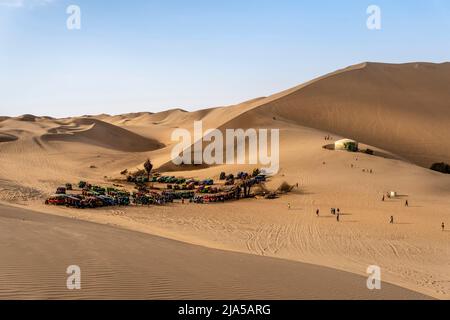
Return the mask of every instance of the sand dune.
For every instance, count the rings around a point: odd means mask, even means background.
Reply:
[[[164,147],[164,144],[152,138],[144,137],[120,127],[97,119],[89,118],[80,118],[54,119],[47,117],[38,117],[30,115],[25,115],[15,118],[8,118],[3,121],[0,130],[2,140],[7,141],[32,138],[36,141],[40,141],[45,144],[51,142],[69,142],[95,146],[98,147],[126,152],[141,152],[155,150]]]
[[[296,126],[313,128],[340,136],[355,139],[373,147],[385,150],[403,159],[428,168],[435,162],[450,162],[450,141],[444,137],[450,136],[450,87],[450,64],[413,63],[400,65],[373,63],[363,63],[338,71],[269,97],[255,100],[235,107],[220,109],[211,114],[217,121],[206,123],[206,127],[224,130],[228,128],[280,128]],[[165,170],[177,170],[169,161],[161,167]],[[224,116],[216,116],[224,110]]]
[[[450,141],[444,137],[450,136],[450,86],[450,63],[439,64],[415,63],[396,65],[373,63],[365,63],[330,75],[286,92],[280,96],[273,97],[253,108],[240,118],[236,118],[225,126],[235,127],[239,125],[253,127],[255,120],[264,116],[265,120],[274,119],[291,124],[306,126],[357,140],[389,151],[413,162],[428,168],[435,162],[450,162]],[[266,122],[261,122],[256,125],[266,124]]]
[[[19,209],[1,206],[0,214],[0,299],[312,299],[316,298],[329,299],[427,299],[427,297],[386,283],[380,291],[369,291],[366,286],[366,279],[352,274],[316,266],[275,259],[214,250],[114,228],[63,218],[53,217]],[[81,269],[81,291],[69,291],[66,286],[67,277],[66,270],[69,265],[78,265]]]
[[[75,142],[89,144],[112,149],[128,152],[138,152],[149,151],[161,148],[162,144],[154,140],[140,136],[136,134],[116,126],[104,122],[99,120],[83,118],[81,119],[76,119],[68,123],[49,129],[47,134],[42,135],[41,139],[47,142],[53,141],[66,142]]]

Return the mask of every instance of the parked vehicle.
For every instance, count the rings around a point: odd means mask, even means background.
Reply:
[[[85,207],[85,206],[82,200],[76,197],[72,196],[67,196],[65,199],[65,205],[68,207],[78,208],[81,209]]]
[[[174,176],[169,177],[166,181],[168,183],[177,183],[177,178]]]
[[[56,191],[56,194],[66,194],[66,188],[64,187],[58,187]]]
[[[98,193],[100,195],[105,195],[106,193],[106,189],[102,187],[98,186],[92,186],[91,189],[94,192]]]
[[[235,184],[235,180],[233,179],[227,179],[225,183],[225,186],[230,186]]]
[[[62,194],[59,194],[52,196],[47,199],[46,198],[45,204],[48,205],[54,205],[61,206],[66,204],[66,198],[67,196]]]
[[[237,175],[237,179],[239,179],[243,180],[247,178],[248,178],[249,174],[245,172],[239,172]]]
[[[96,197],[86,197],[83,201],[85,207],[95,208],[102,207],[103,205],[103,201],[100,199]]]
[[[157,181],[159,183],[166,183],[169,181],[167,181],[169,177],[165,176],[162,176],[158,178]]]
[[[266,180],[266,176],[261,174],[257,175],[254,179],[259,183],[260,182],[265,182]]]
[[[203,185],[210,186],[214,184],[214,180],[210,179],[206,179],[202,181],[201,180],[200,185]]]
[[[105,206],[115,206],[116,204],[116,203],[115,199],[109,196],[101,195],[97,197],[102,201],[104,207]]]
[[[87,182],[83,181],[80,181],[78,185],[78,186],[80,189],[84,189],[87,185]]]
[[[117,198],[117,204],[121,206],[126,206],[130,205],[130,198],[125,196],[121,196]]]
[[[190,179],[186,181],[187,184],[190,185],[188,184],[193,184],[195,186],[199,185],[201,183],[197,180],[193,179]]]

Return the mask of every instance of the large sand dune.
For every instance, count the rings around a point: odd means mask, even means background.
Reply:
[[[419,63],[396,65],[373,63],[365,63],[330,75],[263,101],[240,118],[235,119],[225,126],[235,127],[237,123],[249,127],[267,123],[254,121],[264,116],[268,119],[277,119],[284,122],[318,129],[354,139],[389,151],[415,163],[429,168],[434,162],[450,162],[450,91],[450,63],[439,64]]]
[[[450,63],[437,64],[425,63],[414,63],[399,65],[375,63],[364,63],[338,71],[269,97],[257,99],[237,106],[215,110],[209,114],[215,121],[204,121],[205,128],[218,128],[222,130],[229,128],[282,128],[296,126],[309,127],[325,132],[357,140],[389,152],[403,159],[428,168],[434,163],[443,162],[450,162],[450,137]],[[163,165],[164,170],[176,170],[170,161]],[[223,116],[217,116],[224,109]]]

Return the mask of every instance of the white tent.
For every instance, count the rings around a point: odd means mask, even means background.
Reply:
[[[335,150],[358,151],[358,142],[355,141],[350,139],[343,139],[335,142]]]

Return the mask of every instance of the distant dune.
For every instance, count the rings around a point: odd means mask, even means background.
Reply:
[[[41,137],[43,141],[49,142],[51,141],[72,142],[76,142],[100,146],[101,147],[109,148],[121,151],[132,152],[139,152],[155,150],[163,147],[163,144],[151,139],[146,138],[122,128],[107,123],[99,120],[86,118],[80,118],[54,128],[50,129],[48,134],[45,134]]]

